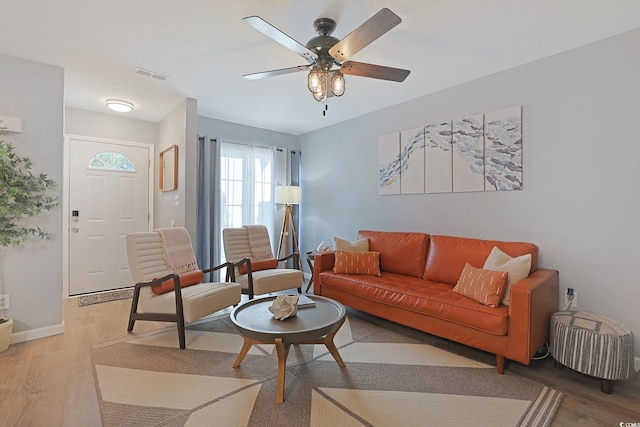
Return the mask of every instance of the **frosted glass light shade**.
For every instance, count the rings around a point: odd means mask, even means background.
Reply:
[[[276,186],[275,191],[275,202],[281,204],[301,204],[301,188],[298,186]]]
[[[343,95],[345,91],[346,87],[345,80],[343,74],[339,71],[335,71],[332,76],[330,82],[331,91],[333,95],[338,97]]]
[[[121,112],[129,112],[133,110],[134,106],[132,103],[127,101],[114,99],[110,99],[106,101],[106,104],[108,108],[114,111]]]

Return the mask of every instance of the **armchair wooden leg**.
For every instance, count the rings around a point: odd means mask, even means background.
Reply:
[[[178,332],[180,349],[185,349],[186,347],[185,325],[183,316],[178,316],[177,323],[177,330]]]
[[[130,314],[127,331],[130,332],[133,330],[135,321],[134,316],[137,312],[138,303],[139,299],[140,288],[135,288],[134,291],[130,312]]]

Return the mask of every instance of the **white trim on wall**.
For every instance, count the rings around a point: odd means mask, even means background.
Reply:
[[[64,333],[64,320],[60,324],[54,325],[13,333],[11,337],[10,344],[15,344],[19,343],[33,340],[47,337]]]

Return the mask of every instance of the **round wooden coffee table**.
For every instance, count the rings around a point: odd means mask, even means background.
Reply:
[[[313,307],[299,308],[296,316],[283,320],[276,320],[268,309],[272,304],[276,296],[270,296],[251,300],[235,308],[230,317],[232,321],[244,338],[244,344],[233,366],[238,367],[253,344],[275,344],[278,358],[278,370],[276,403],[282,403],[284,399],[284,389],[286,361],[291,344],[324,344],[341,368],[346,367],[333,341],[335,335],[346,319],[346,312],[344,307],[338,302],[325,297],[309,296],[315,303]]]

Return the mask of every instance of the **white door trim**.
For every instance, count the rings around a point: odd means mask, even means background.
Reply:
[[[70,213],[69,209],[70,185],[69,144],[71,139],[82,139],[94,142],[147,148],[149,152],[149,212],[150,216],[149,221],[149,231],[154,230],[154,192],[156,179],[155,176],[155,145],[153,144],[130,141],[94,137],[72,134],[65,134],[63,152],[63,177],[62,200],[63,224],[63,293],[62,298],[70,298],[69,245],[69,223]]]

